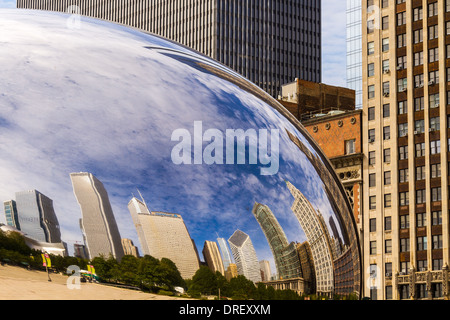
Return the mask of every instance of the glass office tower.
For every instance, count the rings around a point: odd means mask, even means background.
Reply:
[[[361,0],[347,0],[347,86],[351,89],[355,90],[356,94],[356,100],[355,104],[357,109],[362,109],[362,23]]]

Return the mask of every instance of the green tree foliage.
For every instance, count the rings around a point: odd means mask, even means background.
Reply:
[[[180,286],[186,289],[186,284],[176,266],[171,260],[164,258],[160,260],[147,255],[139,258],[128,255],[122,258],[118,263],[111,255],[107,260],[103,257],[97,257],[92,260],[96,273],[103,281],[110,282],[114,282],[138,287],[146,291],[157,292],[162,289],[167,292],[173,290],[175,286]]]

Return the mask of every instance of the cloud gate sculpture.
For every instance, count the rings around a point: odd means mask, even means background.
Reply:
[[[76,241],[84,243],[89,258],[110,254],[119,259],[124,255],[121,239],[132,239],[141,254],[169,258],[175,263],[184,278],[192,278],[202,261],[212,264],[202,248],[217,248],[220,253],[216,268],[225,274],[233,263],[239,273],[256,283],[264,281],[269,284],[295,282],[307,293],[359,295],[361,286],[361,257],[356,227],[348,199],[329,162],[298,121],[269,95],[225,66],[185,47],[150,34],[96,19],[80,18],[75,24],[68,15],[28,10],[1,10],[0,15],[1,72],[0,81],[0,193],[3,203],[0,222],[11,224],[38,241],[67,243],[70,251]],[[270,267],[262,275],[261,260]]]

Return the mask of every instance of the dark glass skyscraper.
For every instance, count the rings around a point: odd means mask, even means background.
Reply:
[[[27,190],[29,191],[16,192],[16,205],[20,230],[27,234],[29,237],[39,241],[53,243],[57,243],[61,242],[61,236],[59,224],[53,206],[53,200],[52,200],[38,191],[34,190]]]
[[[250,80],[273,96],[279,96],[282,84],[291,82],[296,78],[316,82],[321,82],[321,0],[246,0],[207,0],[203,1],[185,0],[113,0],[109,1],[99,0],[17,0],[17,7],[65,12],[84,15],[112,21],[139,28],[165,37],[197,50],[223,63]]]

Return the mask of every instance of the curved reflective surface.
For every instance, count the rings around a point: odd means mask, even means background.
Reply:
[[[240,76],[217,62],[169,41],[125,27],[83,17],[77,27],[69,26],[67,15],[28,11],[4,10],[0,13],[0,63],[2,67],[0,86],[0,195],[4,203],[2,217],[39,241],[67,243],[70,255],[74,254],[73,244],[85,244],[88,257],[111,254],[119,259],[124,255],[121,239],[128,238],[138,247],[141,255],[148,254],[160,259],[166,257],[174,261],[184,278],[191,278],[203,261],[224,274],[235,270],[255,282],[265,281],[273,285],[294,282],[306,293],[339,294],[360,293],[360,251],[349,203],[329,163],[299,123],[272,98]],[[269,264],[270,270],[260,267]]]

